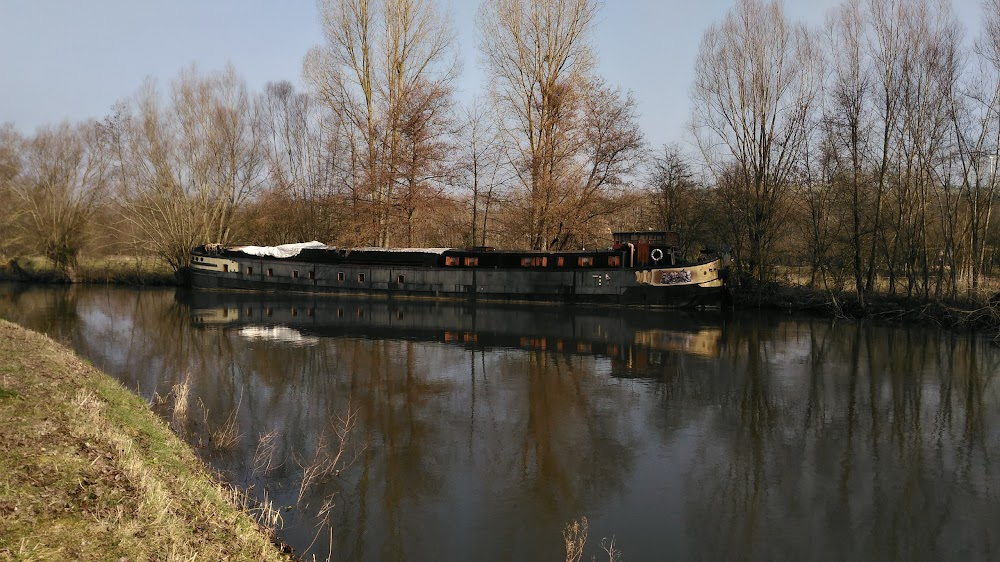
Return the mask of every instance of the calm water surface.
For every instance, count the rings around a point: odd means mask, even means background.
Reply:
[[[578,308],[493,306],[84,288],[30,288],[0,284],[0,315],[63,341],[157,406],[170,419],[174,385],[190,380],[187,418],[171,420],[215,469],[282,509],[282,537],[303,556],[337,560],[563,560],[562,528],[581,515],[591,524],[586,558],[600,554],[601,537],[613,537],[626,562],[653,560],[1000,560],[1000,506],[996,462],[1000,462],[1000,350],[985,339],[916,326],[888,327],[798,316],[683,314]],[[341,448],[343,419],[357,422]]]

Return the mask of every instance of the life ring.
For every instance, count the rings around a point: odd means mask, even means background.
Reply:
[[[660,261],[663,257],[663,253],[661,249],[657,248],[652,250],[650,257],[656,262]]]

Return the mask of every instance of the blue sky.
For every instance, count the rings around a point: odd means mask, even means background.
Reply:
[[[165,86],[183,68],[195,62],[202,70],[216,70],[230,61],[256,92],[268,81],[289,80],[301,87],[302,60],[309,47],[323,42],[314,0],[0,0],[0,123],[12,121],[19,130],[28,134],[40,125],[105,116],[114,102],[132,95],[149,75]],[[704,29],[724,16],[736,0],[607,0],[597,22],[595,39],[599,58],[599,72],[610,83],[632,91],[639,103],[640,122],[651,147],[685,139],[690,106],[689,93],[698,46]],[[483,74],[478,68],[474,20],[479,1],[449,0],[465,69],[457,84],[461,101],[479,93]],[[793,19],[818,26],[835,0],[785,0],[786,13]],[[979,0],[955,0],[953,4],[970,37],[978,33]]]

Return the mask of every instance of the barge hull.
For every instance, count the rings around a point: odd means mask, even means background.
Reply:
[[[582,303],[634,306],[679,307],[719,306],[725,295],[725,287],[719,274],[703,283],[659,285],[641,283],[635,270],[623,268],[596,268],[559,271],[537,271],[506,268],[492,269],[447,269],[439,267],[388,267],[375,265],[329,264],[307,261],[253,257],[227,258],[202,257],[191,269],[191,286],[198,289],[231,290],[292,294],[367,295],[388,298],[420,298],[483,301]],[[718,261],[694,266],[719,273]]]

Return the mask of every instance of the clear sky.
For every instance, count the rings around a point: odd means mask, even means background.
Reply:
[[[253,90],[259,92],[267,81],[288,80],[301,87],[302,59],[309,48],[323,41],[314,0],[0,0],[0,123],[11,121],[22,132],[31,133],[40,125],[105,116],[116,101],[133,95],[148,75],[164,86],[183,68],[195,63],[203,70],[218,70],[231,61]],[[697,49],[704,29],[724,16],[736,0],[606,0],[595,30],[600,73],[608,82],[632,91],[638,101],[641,125],[651,147],[685,139],[690,109],[689,95]],[[458,33],[458,50],[465,63],[458,85],[460,100],[467,100],[481,91],[482,73],[478,67],[474,21],[479,1],[450,0],[450,8]],[[786,14],[791,18],[817,26],[837,0],[785,0]],[[978,32],[979,0],[952,0],[970,38]]]

